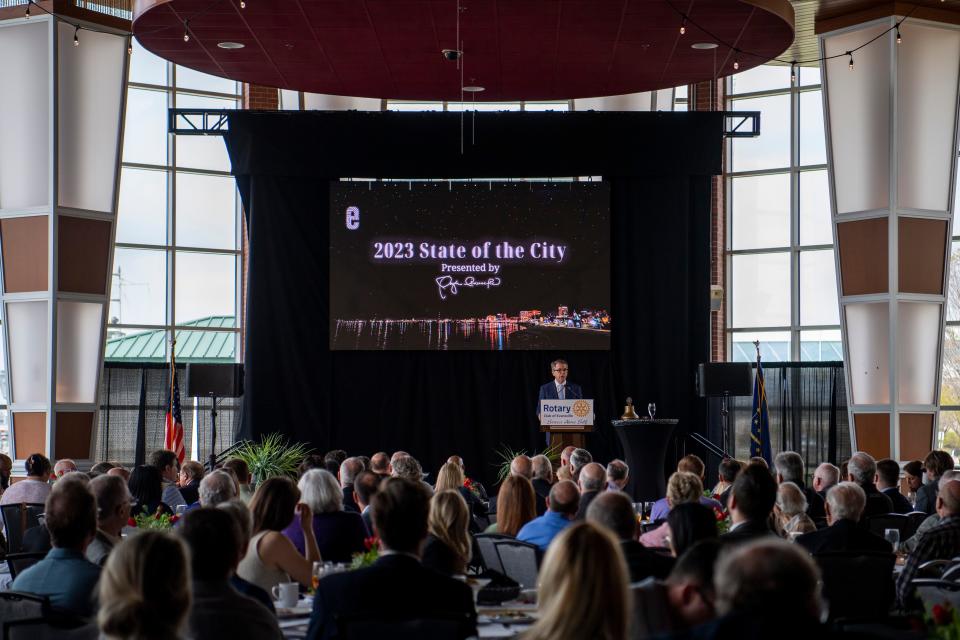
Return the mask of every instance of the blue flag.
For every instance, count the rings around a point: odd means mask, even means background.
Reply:
[[[757,366],[753,394],[753,410],[750,437],[750,453],[751,457],[759,456],[766,460],[768,465],[772,465],[769,429],[769,419],[764,377],[761,362],[760,354],[758,345],[757,350]]]

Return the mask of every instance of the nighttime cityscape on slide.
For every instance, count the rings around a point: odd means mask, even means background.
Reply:
[[[330,215],[330,349],[338,350],[440,350],[579,349],[601,350],[610,349],[609,187],[603,182],[530,183],[383,183],[331,182]]]

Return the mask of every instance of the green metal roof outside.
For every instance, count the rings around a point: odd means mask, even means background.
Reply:
[[[178,329],[176,333],[176,344],[175,353],[177,361],[182,362],[233,363],[235,359],[237,334],[233,332]],[[155,329],[113,338],[106,340],[105,360],[116,362],[166,362],[166,332],[162,329]],[[235,328],[235,316],[209,316],[182,324],[182,325],[199,329],[216,328]]]

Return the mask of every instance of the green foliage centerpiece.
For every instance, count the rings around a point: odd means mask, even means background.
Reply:
[[[511,463],[514,458],[521,455],[529,455],[525,449],[513,450],[511,446],[501,443],[500,448],[495,451],[497,461],[493,463],[498,469],[498,475],[497,484],[501,483],[509,476]],[[542,455],[546,456],[555,468],[559,460],[561,450],[559,446],[552,446],[535,455]]]
[[[232,455],[237,458],[242,459],[247,465],[254,478],[254,482],[258,484],[272,477],[285,476],[296,479],[298,465],[313,451],[302,443],[291,444],[281,434],[274,433],[263,437],[259,443],[251,441],[244,442]]]

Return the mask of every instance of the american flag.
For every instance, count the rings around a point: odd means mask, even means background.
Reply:
[[[171,385],[169,403],[165,421],[164,448],[176,453],[179,463],[183,463],[185,456],[184,437],[179,387],[174,363],[171,359]]]

